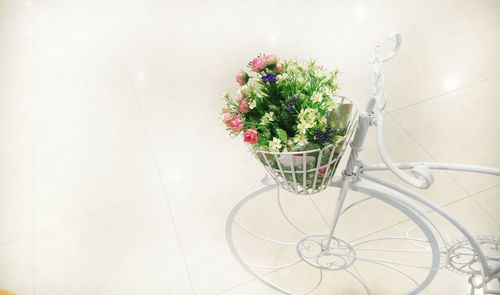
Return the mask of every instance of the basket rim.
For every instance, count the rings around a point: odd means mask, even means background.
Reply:
[[[322,148],[318,148],[314,149],[301,151],[285,152],[286,151],[277,152],[261,150],[255,150],[255,153],[269,154],[276,155],[302,155],[308,153],[312,153],[321,151],[331,147],[338,146],[338,144],[343,142],[344,140],[343,138],[343,140],[330,144]]]

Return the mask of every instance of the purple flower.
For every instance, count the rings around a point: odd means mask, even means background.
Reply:
[[[316,128],[315,131],[315,136],[317,140],[321,143],[330,143],[333,139],[333,131],[331,127],[327,127],[324,132],[321,128]]]
[[[260,79],[265,83],[275,83],[277,80],[275,75],[271,74],[267,74],[265,75]]]
[[[283,107],[283,111],[289,113],[295,108],[297,101],[298,103],[298,98],[294,96],[293,96],[287,100],[285,104],[285,107]]]

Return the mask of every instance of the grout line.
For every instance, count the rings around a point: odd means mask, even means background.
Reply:
[[[487,211],[475,197],[472,197],[473,200],[487,216],[489,216],[492,221],[499,226],[500,226],[500,222],[496,222],[498,221]]]
[[[184,250],[179,236],[179,232],[177,226],[170,203],[167,196],[166,187],[163,180],[159,166],[157,158],[154,151],[150,135],[145,121],[144,114],[140,104],[138,96],[128,63],[127,62],[126,55],[124,50],[122,47],[121,54],[123,57],[131,88],[136,102],[140,117],[144,130],[148,143],[149,148],[154,161],[156,171],[158,175],[161,185],[161,190],[164,196],[164,200],[167,206],[169,214],[170,220],[172,224],[176,238],[182,257],[184,264],[185,269],[191,288],[192,294],[196,294],[192,278],[187,262],[186,258],[186,254]]]
[[[313,197],[309,196],[308,197],[309,199],[313,204],[319,214],[322,218],[326,226],[327,234],[329,235],[330,228],[331,226],[326,217],[322,212],[314,200]],[[356,265],[353,264],[352,266],[355,272],[359,277],[360,280],[364,282],[366,285],[366,282],[361,273],[356,266]],[[338,194],[337,195],[337,199],[333,205],[332,204],[333,208],[332,215],[333,213],[334,210],[335,212],[335,207],[337,206],[338,200]],[[338,191],[339,195],[340,193],[340,187]],[[343,252],[347,255],[346,251]],[[346,192],[349,193],[349,192],[350,191]],[[339,218],[341,217],[340,215]]]
[[[442,171],[444,172],[451,178],[454,183],[458,185],[460,189],[461,189],[465,192],[467,196],[472,196],[480,192],[496,187],[497,185],[490,186],[486,188],[476,192],[472,192],[467,189],[456,177],[455,175],[450,172],[452,171]],[[432,160],[437,161],[437,159],[433,156],[431,152],[424,147],[412,134],[401,125],[395,117],[389,114],[389,115],[392,119],[402,130],[406,132],[409,137],[427,154],[431,157]],[[463,172],[466,173],[468,172]]]
[[[176,182],[170,185],[165,185],[165,189],[170,189],[178,187],[190,183],[194,180],[206,179],[207,178],[216,174],[225,172],[237,167],[241,166],[247,163],[250,163],[254,161],[253,159],[250,159],[246,160],[240,161],[230,165],[219,168],[216,170],[207,172],[197,176],[195,176],[192,178],[186,178]],[[263,170],[262,172],[267,174],[267,172]]]
[[[492,82],[492,80],[496,78],[500,78],[500,75],[495,75],[493,76],[489,78],[488,77],[488,82],[495,87],[499,89],[500,89],[500,84],[498,84],[498,85]]]
[[[34,236],[44,232],[63,226],[79,221],[88,217],[100,214],[108,211],[112,209],[117,208],[132,202],[152,197],[157,193],[161,192],[160,188],[157,189],[142,195],[137,196],[122,202],[116,203],[101,209],[87,213],[71,219],[64,221],[60,223],[42,228],[38,230],[34,231]]]
[[[403,127],[395,117],[389,114],[387,115],[395,122],[397,126],[403,130],[423,151],[434,161],[438,161],[437,160],[428,149],[425,148],[422,143],[419,142],[408,130]],[[457,184],[462,191],[467,195],[468,195],[472,194],[448,171],[444,171],[452,180],[455,184]]]
[[[494,186],[463,197],[445,204],[439,206],[443,208],[446,208],[460,202],[470,198],[474,199],[473,198],[474,196],[488,190],[496,187],[500,187],[500,184]],[[406,219],[401,221],[370,233],[355,239],[356,240],[360,240],[383,231],[389,229],[406,222],[410,220],[411,219]],[[428,210],[424,212],[422,212],[426,215],[427,215],[434,212],[433,210]],[[423,206],[426,208],[428,207]],[[440,215],[437,216],[441,217]]]
[[[426,102],[433,100],[452,93],[457,92],[466,88],[474,85],[479,84],[488,80],[489,79],[485,78],[462,86],[455,89],[438,94],[418,101],[395,109],[389,110],[391,111],[386,111],[386,114],[391,114],[417,105]]]
[[[117,208],[132,202],[152,197],[163,190],[159,189],[155,190],[155,191],[118,203],[109,206],[74,218],[65,221],[60,223],[42,228],[38,230],[34,230],[33,233],[29,234],[22,235],[12,239],[0,242],[0,246],[2,246],[18,241],[28,238],[31,236],[35,237],[37,235],[53,229],[55,229],[63,226],[68,225],[86,218],[92,216],[100,214],[115,208]]]
[[[35,234],[31,233],[26,234],[20,235],[19,236],[0,242],[0,247],[6,245],[7,245],[11,243],[23,240],[33,236]]]
[[[463,14],[451,17],[447,19],[430,24],[420,27],[416,28],[416,31],[419,31],[431,28],[431,27],[440,25],[448,23],[457,20],[457,19],[473,15],[473,14],[477,14],[482,12],[496,7],[500,5],[500,4],[497,3],[493,4],[492,2],[491,6],[486,7],[474,10],[472,10]]]
[[[316,203],[310,195],[309,194],[308,198],[312,203],[316,210],[318,212],[322,219],[328,231],[328,230],[330,226],[328,221]],[[334,210],[336,209],[334,208],[333,208]],[[333,206],[335,206],[334,204]],[[335,203],[336,205],[336,202]]]
[[[258,280],[254,278],[240,283],[231,287],[227,288],[224,289],[215,293],[212,294],[215,295],[219,295],[231,290],[235,289],[242,286],[249,284],[253,282],[259,282]]]

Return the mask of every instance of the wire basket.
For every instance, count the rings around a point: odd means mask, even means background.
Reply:
[[[294,152],[275,152],[259,150],[255,151],[256,157],[264,166],[271,177],[284,189],[297,194],[311,194],[319,192],[326,188],[334,175],[338,165],[347,146],[350,142],[357,124],[358,110],[354,102],[344,97],[341,97],[341,104],[340,108],[345,108],[349,109],[348,117],[346,121],[345,134],[341,140],[321,148],[310,150]]]

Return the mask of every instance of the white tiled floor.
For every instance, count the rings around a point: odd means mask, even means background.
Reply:
[[[248,154],[242,141],[229,138],[218,120],[221,90],[234,85],[233,76],[255,54],[266,51],[289,57],[314,57],[328,68],[341,67],[342,93],[364,104],[370,91],[370,68],[367,62],[373,46],[390,31],[403,32],[402,52],[385,69],[389,97],[386,130],[388,150],[396,161],[448,161],[500,166],[500,0],[397,1],[393,0],[325,1],[161,1],[0,0],[0,287],[22,295],[67,294],[276,294],[244,271],[232,257],[225,243],[225,220],[232,207],[246,193],[257,187],[264,170]],[[436,182],[426,195],[446,208],[478,234],[500,235],[500,178],[441,172],[435,174]],[[324,194],[299,201],[287,197],[286,208],[310,231],[325,227],[318,212],[328,215],[332,208]],[[466,278],[444,270],[425,293],[429,294],[468,294]],[[377,204],[366,203],[366,217],[354,222],[347,230],[355,234],[367,229],[359,226],[385,211]],[[378,161],[374,133],[370,135],[363,157],[367,162]],[[343,284],[328,282],[317,294],[329,294],[327,289],[346,293]],[[401,221],[397,215],[386,214],[378,221],[385,226]],[[267,220],[261,220],[252,225],[265,233]],[[262,250],[248,240],[246,252]],[[268,275],[278,280],[286,278],[286,272]],[[267,213],[250,208],[249,215]],[[309,279],[303,275],[297,286]],[[382,278],[366,276],[379,283]],[[395,180],[389,172],[382,175]]]

